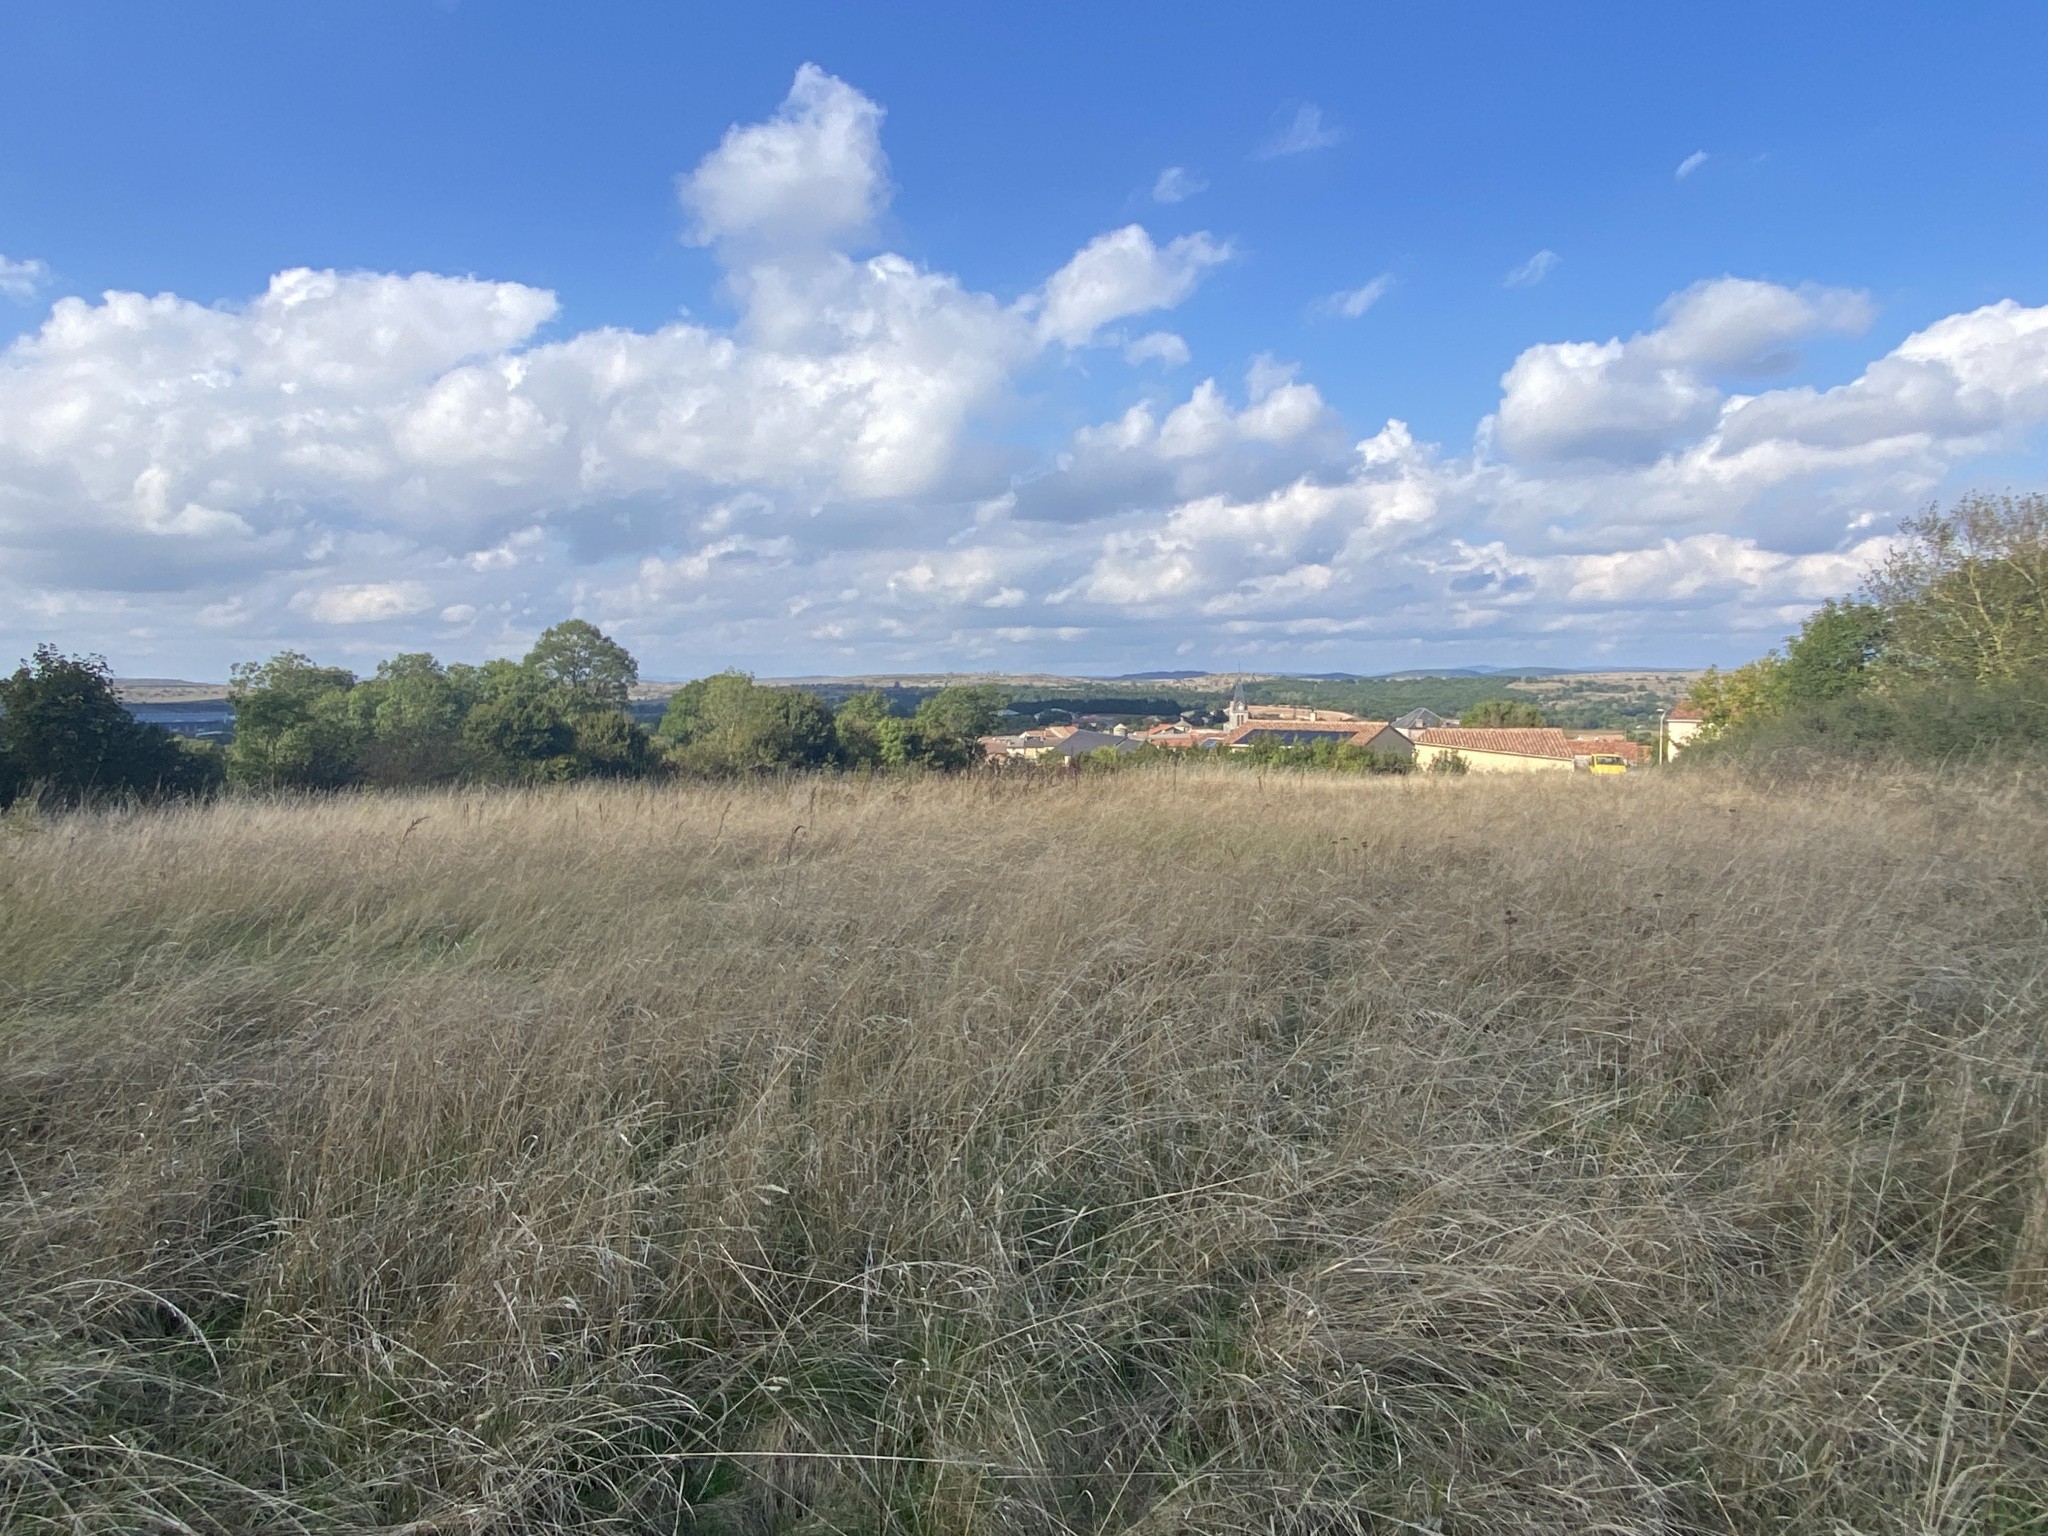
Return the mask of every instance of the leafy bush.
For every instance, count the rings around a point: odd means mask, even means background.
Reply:
[[[2048,498],[1971,495],[1946,513],[1931,510],[1904,523],[1900,543],[1867,580],[1861,596],[1825,603],[1785,647],[1725,674],[1711,670],[1694,685],[1691,699],[1706,721],[1706,738],[1685,752],[1688,760],[1797,751],[1863,757],[1890,755],[1941,759],[2036,750],[2048,741]]]
[[[1778,714],[1744,720],[1686,752],[1684,760],[1694,764],[1728,757],[1773,757],[1789,753],[1813,753],[1870,760],[1892,757],[1954,761],[2048,749],[2048,678],[2016,682],[1984,685],[1938,680],[1848,691],[1830,699],[1810,702]]]
[[[1307,743],[1290,745],[1268,740],[1255,740],[1243,748],[1226,750],[1222,755],[1226,761],[1239,765],[1264,768],[1272,767],[1375,774],[1400,774],[1414,771],[1413,758],[1395,753],[1378,753],[1343,741]]]
[[[836,760],[839,744],[830,707],[808,691],[760,686],[745,672],[729,671],[688,683],[672,696],[656,734],[667,748],[670,762],[687,773],[716,777],[825,766]]]
[[[1546,726],[1548,722],[1541,707],[1529,701],[1494,698],[1480,701],[1466,709],[1460,717],[1460,724],[1469,727],[1531,728]]]
[[[625,711],[628,689],[639,673],[633,657],[586,621],[571,620],[545,631],[523,661],[444,667],[428,653],[405,654],[380,664],[374,677],[362,681],[346,669],[322,667],[296,651],[235,668],[229,696],[235,713],[235,738],[226,755],[230,781],[245,788],[330,790],[360,784],[386,788],[463,781],[526,783],[643,775],[659,767],[644,732]]]
[[[821,767],[962,769],[980,761],[978,738],[992,731],[1003,707],[1003,694],[984,686],[951,686],[924,698],[913,717],[892,715],[887,697],[876,689],[850,696],[835,714],[821,697],[803,690],[758,685],[747,673],[732,671],[689,682],[672,697],[657,732],[673,765],[683,772],[713,777]]]
[[[149,799],[207,792],[221,782],[220,760],[212,748],[182,743],[157,726],[136,722],[114,693],[104,657],[66,655],[45,644],[0,684],[0,809],[29,793],[65,806],[130,797]]]

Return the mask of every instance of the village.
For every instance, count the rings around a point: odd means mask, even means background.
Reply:
[[[1683,705],[1662,720],[1656,742],[1645,743],[1615,731],[1562,729],[1554,726],[1461,726],[1459,721],[1419,707],[1391,720],[1373,720],[1340,710],[1299,705],[1247,703],[1240,685],[1219,719],[1191,711],[1176,719],[1138,727],[1103,716],[1078,716],[1073,722],[1042,725],[1016,733],[980,738],[989,762],[1077,760],[1095,753],[1126,754],[1149,748],[1196,751],[1249,751],[1262,746],[1278,748],[1340,746],[1411,763],[1415,768],[1483,772],[1585,772],[1617,775],[1667,760],[1699,731],[1699,712]]]

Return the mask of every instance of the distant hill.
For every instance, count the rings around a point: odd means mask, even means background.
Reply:
[[[879,689],[898,713],[912,712],[923,697],[952,684],[990,685],[1035,714],[1053,710],[1168,717],[1185,710],[1218,709],[1240,685],[1252,702],[1302,704],[1347,710],[1374,718],[1391,718],[1419,705],[1452,717],[1482,699],[1511,692],[1534,696],[1556,722],[1565,726],[1646,729],[1685,692],[1697,670],[1680,668],[1578,668],[1479,666],[1407,669],[1379,674],[1240,672],[1164,669],[1095,677],[1044,673],[891,673],[762,678],[763,683],[814,690],[835,706],[854,693]],[[116,695],[132,706],[226,705],[227,684],[173,678],[115,678]],[[631,690],[636,714],[651,722],[680,682],[645,679]]]
[[[228,684],[166,678],[113,678],[111,685],[117,697],[126,703],[187,703],[223,699],[228,696]]]

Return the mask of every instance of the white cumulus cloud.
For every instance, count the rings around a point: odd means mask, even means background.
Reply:
[[[1158,331],[1149,333],[1127,344],[1123,350],[1126,361],[1135,366],[1151,360],[1169,368],[1183,366],[1191,360],[1191,351],[1184,339],[1173,332]]]
[[[889,199],[887,168],[880,144],[882,109],[855,89],[810,64],[804,64],[778,114],[768,122],[730,128],[719,146],[679,183],[683,203],[695,216],[694,238],[704,243],[728,239],[774,242],[831,242],[862,234]]]
[[[303,604],[313,619],[321,624],[342,625],[366,623],[409,617],[423,612],[434,605],[432,592],[423,584],[414,580],[332,586],[308,595]]]
[[[1045,283],[1037,330],[1042,338],[1075,347],[1087,344],[1102,327],[1122,318],[1176,306],[1191,295],[1207,270],[1230,259],[1231,248],[1203,233],[1181,237],[1159,247],[1141,226],[1133,224],[1095,238]]]
[[[1825,332],[1853,334],[1867,325],[1872,311],[1864,295],[1819,287],[1796,290],[1753,280],[1723,278],[1694,285],[1665,304],[1658,327],[1623,341],[1553,343],[1524,350],[1503,378],[1504,395],[1495,421],[1496,442],[1511,455],[1527,458],[1565,458],[1584,455],[1629,459],[1653,458],[1686,438],[1701,435],[1718,419],[1724,399],[1718,378],[1779,372],[1793,362],[1792,344]]]
[[[1819,597],[1849,589],[1897,517],[1946,490],[1983,455],[2027,456],[2048,424],[2048,310],[2013,299],[1942,317],[1833,377],[1786,382],[1803,344],[1868,326],[1871,303],[1851,290],[1719,276],[1681,290],[1628,335],[1561,335],[1521,350],[1470,445],[1424,443],[1397,420],[1361,432],[1302,371],[1268,357],[1189,386],[1115,369],[1108,404],[1080,415],[1065,348],[1113,344],[1130,363],[1188,364],[1181,335],[1122,324],[1184,303],[1231,250],[1206,233],[1161,243],[1138,224],[1096,235],[1021,300],[1007,301],[894,253],[865,251],[889,195],[878,105],[808,67],[764,123],[733,128],[682,181],[692,237],[707,242],[738,312],[734,324],[575,329],[550,291],[478,277],[293,268],[236,304],[127,292],[58,297],[39,326],[0,352],[0,644],[106,650],[134,671],[211,669],[288,645],[358,657],[439,644],[475,655],[515,652],[562,613],[585,613],[632,644],[654,675],[688,675],[732,663],[789,671],[1084,665],[1124,671],[1174,653],[1217,665],[1458,661],[1738,658],[1774,641]]]
[[[32,300],[48,280],[49,270],[46,264],[38,259],[11,259],[0,253],[0,297],[25,302]]]

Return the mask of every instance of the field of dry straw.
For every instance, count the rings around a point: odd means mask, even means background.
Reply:
[[[15,1532],[1955,1532],[2048,1532],[2048,810],[2028,785],[1893,778],[1776,789],[1698,772],[1617,781],[1367,780],[1186,770],[1047,783],[971,779],[427,794],[9,822],[0,826],[0,1523]]]

